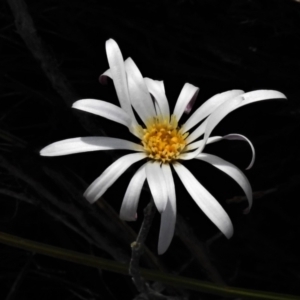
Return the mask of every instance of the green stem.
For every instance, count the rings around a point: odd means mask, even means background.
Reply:
[[[212,283],[206,282],[184,277],[167,274],[157,271],[148,270],[144,269],[140,269],[143,277],[147,280],[159,281],[167,285],[193,290],[200,291],[209,294],[219,295],[225,297],[243,297],[243,299],[254,299],[277,300],[300,300],[300,296],[273,293],[229,287],[224,287],[218,286]],[[128,265],[105,259],[88,255],[35,242],[0,232],[0,242],[5,244],[25,250],[76,263],[122,274],[128,275]]]

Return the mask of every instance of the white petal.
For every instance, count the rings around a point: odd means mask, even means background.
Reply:
[[[238,107],[241,107],[245,105],[259,101],[274,99],[286,99],[286,96],[282,93],[277,91],[271,90],[256,90],[258,91],[254,91],[246,93],[242,95],[243,99],[244,100],[240,103]]]
[[[138,68],[130,57],[125,61],[125,65],[127,76],[128,84],[130,99],[132,105],[144,123],[146,123],[152,117],[156,116],[154,107],[153,102],[150,95],[143,78]]]
[[[241,95],[237,97],[227,101],[221,105],[208,117],[207,121],[207,125],[205,129],[204,140],[206,144],[206,141],[210,135],[210,134],[217,124],[226,116],[231,112],[236,109],[237,105],[242,102]]]
[[[162,170],[165,178],[168,195],[168,199],[167,204],[165,209],[161,215],[161,220],[159,236],[158,249],[158,254],[163,254],[168,248],[171,242],[174,235],[176,220],[176,198],[175,187],[173,178],[170,166],[167,164],[162,164]]]
[[[246,170],[250,169],[253,165],[255,161],[255,150],[253,145],[250,140],[246,137],[242,135],[238,134],[229,134],[221,138],[223,139],[232,140],[240,140],[244,141],[248,143],[250,147],[252,152],[252,156],[251,161],[249,165],[246,169]]]
[[[240,90],[230,90],[232,91],[228,91],[218,94],[217,94],[210,98],[206,101],[196,110],[182,127],[182,132],[186,132],[191,128],[195,126],[196,124],[200,122],[209,115],[220,105],[226,101],[244,93],[244,91]]]
[[[243,94],[226,102],[221,105],[208,117],[207,122],[208,122],[205,131],[204,137],[205,143],[207,139],[216,125],[228,114],[234,110],[244,105],[263,100],[273,99],[280,98],[286,98],[285,95],[279,92],[270,90],[259,90]]]
[[[231,237],[233,233],[233,227],[230,218],[222,207],[212,195],[199,183],[189,170],[179,163],[177,161],[173,166],[183,184],[189,193],[196,203],[200,208],[207,216],[219,229],[227,238]]]
[[[144,153],[135,153],[133,154],[129,154],[122,157],[117,160],[106,169],[88,188],[84,193],[84,197],[91,203],[93,203],[101,197],[106,191],[124,172],[126,170],[134,163],[147,157]]]
[[[105,101],[92,99],[83,99],[75,102],[72,106],[73,108],[85,111],[91,113],[95,114],[108,119],[124,125],[130,128],[132,121],[130,117],[124,110],[117,106]]]
[[[204,143],[204,139],[197,141],[187,146],[184,153],[180,154],[179,159],[185,160],[189,160],[193,159],[200,153],[199,149],[203,149],[205,145]],[[209,137],[206,143],[206,144],[213,143],[222,140],[222,137],[218,136],[214,137]],[[195,150],[194,151],[188,152],[186,152],[191,150]]]
[[[157,162],[149,161],[146,165],[146,173],[147,179],[152,196],[155,204],[157,208],[160,213],[164,211],[167,204],[168,197],[167,192],[164,176],[159,163]]]
[[[160,85],[162,91],[165,93],[165,91],[164,82],[162,81],[157,81]]]
[[[144,78],[145,83],[150,93],[155,99],[159,107],[161,114],[165,117],[169,117],[170,115],[170,111],[168,101],[165,94],[164,89],[162,89],[162,87],[161,82],[153,80],[149,78]]]
[[[188,83],[185,83],[185,84],[182,90],[176,103],[174,110],[173,115],[175,115],[177,119],[178,122],[187,107],[191,101],[194,101],[195,97],[196,99],[199,91],[199,88]]]
[[[112,75],[110,69],[108,69],[108,70],[104,72],[104,73],[99,76],[99,81],[102,85],[106,85],[107,83],[107,77],[112,78]]]
[[[241,95],[227,101],[220,105],[202,124],[189,136],[188,135],[187,142],[189,143],[196,139],[198,137],[203,134],[203,130],[205,130],[204,138],[204,142],[202,146],[197,149],[193,152],[189,153],[189,155],[190,159],[191,159],[199,154],[204,148],[208,138],[212,131],[219,122],[228,114],[232,111],[236,109],[241,102],[242,100],[242,96],[244,95]]]
[[[234,165],[218,157],[210,154],[202,153],[195,158],[197,159],[205,161],[222,171],[232,178],[238,183],[245,193],[248,200],[249,204],[248,210],[250,210],[252,205],[252,189],[250,184],[248,180],[241,170],[240,170]]]
[[[67,155],[77,153],[93,151],[104,150],[123,149],[137,151],[143,151],[143,147],[140,145],[126,140],[114,138],[106,137],[80,137],[78,138],[73,138],[60,141],[51,144],[47,146],[40,151],[40,155],[45,156],[56,156]]]
[[[198,141],[197,141],[186,146],[185,151],[185,152],[188,151],[193,150],[195,149],[203,146],[204,141],[203,139]],[[207,143],[208,144],[216,142],[221,140],[225,137],[219,136],[216,136],[208,138]]]
[[[110,68],[110,75],[113,80],[117,95],[121,106],[124,111],[126,111],[129,116],[135,121],[135,116],[134,116],[129,97],[128,87],[126,78],[125,67],[123,57],[119,47],[113,39],[106,40],[106,51],[109,64]]]
[[[137,208],[141,192],[144,182],[146,178],[145,168],[144,164],[134,175],[131,180],[124,196],[120,212],[120,218],[123,220],[130,221],[134,221],[136,220],[137,212]]]
[[[206,119],[186,138],[186,141],[188,144],[192,142],[202,135],[203,134],[204,134],[206,126],[207,126],[207,119]]]
[[[171,168],[169,164],[162,164],[161,168],[163,173],[166,185],[167,190],[168,198],[171,199],[171,203],[176,202],[176,195],[174,182],[172,173]]]

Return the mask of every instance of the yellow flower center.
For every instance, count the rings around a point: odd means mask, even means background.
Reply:
[[[185,140],[189,133],[182,134],[178,127],[178,122],[173,114],[170,121],[169,118],[155,117],[150,120],[142,130],[143,137],[142,138],[142,143],[147,154],[149,158],[159,161],[163,163],[167,163],[176,160],[186,145],[186,141]]]

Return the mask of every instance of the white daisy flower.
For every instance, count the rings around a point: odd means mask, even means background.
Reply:
[[[73,108],[92,113],[127,126],[131,133],[141,140],[139,144],[122,139],[106,137],[85,137],[68,139],[51,144],[40,151],[42,156],[58,156],[90,151],[126,149],[134,151],[134,153],[123,156],[110,165],[85,191],[84,196],[91,204],[97,201],[116,180],[132,165],[138,161],[145,160],[144,164],[134,174],[125,193],[120,212],[120,218],[129,221],[136,220],[137,207],[143,184],[147,179],[154,202],[161,215],[161,222],[158,247],[158,253],[162,255],[166,251],[170,244],[174,234],[176,218],[176,194],[172,172],[173,168],[190,195],[199,207],[228,239],[233,235],[233,227],[230,219],[225,211],[215,198],[204,188],[194,176],[181,162],[185,160],[196,159],[208,162],[234,179],[244,191],[248,200],[248,211],[252,204],[252,191],[249,182],[243,173],[234,165],[216,156],[203,152],[205,145],[226,139],[233,140],[243,140],[249,143],[252,150],[252,160],[248,168],[253,165],[255,155],[253,146],[247,138],[238,134],[231,134],[224,136],[210,136],[217,124],[230,112],[245,105],[258,101],[277,98],[286,99],[285,95],[277,91],[269,90],[261,90],[245,93],[241,90],[232,90],[213,96],[194,112],[185,123],[179,126],[180,119],[185,111],[190,111],[200,89],[188,83],[183,87],[172,114],[166,96],[163,82],[141,77],[141,73],[131,58],[124,61],[120,50],[116,42],[111,39],[106,42],[106,51],[110,68],[100,77],[100,81],[104,82],[108,76],[112,79],[120,102],[120,107],[101,100],[85,99],[77,101],[73,104]],[[144,124],[138,124],[134,112],[138,114]]]

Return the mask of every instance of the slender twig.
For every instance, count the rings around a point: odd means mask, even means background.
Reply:
[[[136,240],[131,244],[132,252],[129,269],[129,273],[132,277],[134,283],[139,292],[143,293],[147,293],[148,290],[145,284],[144,280],[141,276],[139,264],[140,258],[144,251],[143,245],[146,239],[154,217],[156,209],[152,199],[151,201],[144,210],[144,219],[142,224],[138,235]]]

